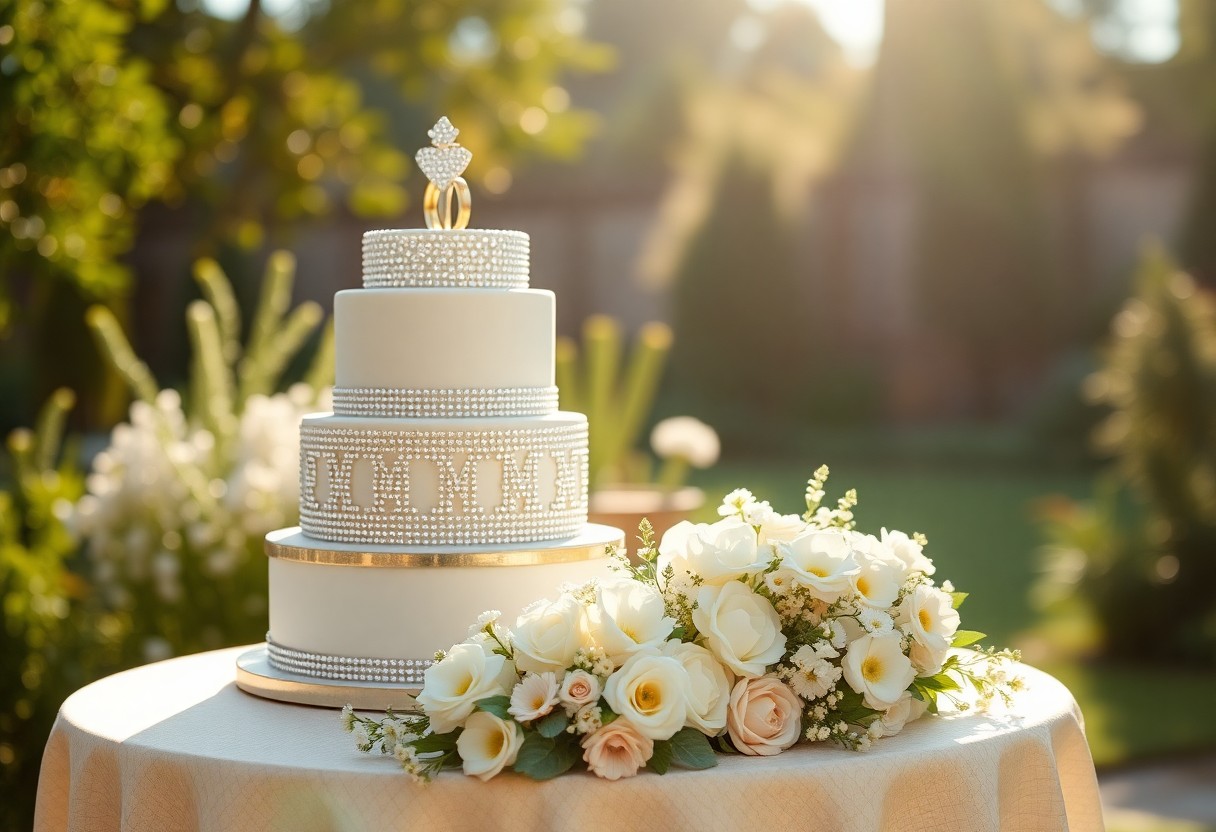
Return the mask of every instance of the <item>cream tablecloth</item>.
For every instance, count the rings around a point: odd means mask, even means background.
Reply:
[[[358,754],[333,711],[260,700],[234,687],[234,662],[242,647],[165,661],[106,678],[77,692],[64,703],[44,754],[37,804],[36,832],[103,830],[259,830],[622,829],[1013,830],[1017,832],[1102,829],[1096,780],[1077,705],[1067,690],[1053,678],[1025,667],[1029,688],[1012,712],[1001,716],[956,716],[922,720],[863,754],[823,746],[801,747],[772,758],[722,757],[718,768],[700,772],[647,773],[612,784],[581,772],[540,784],[510,773],[485,784],[452,771],[426,787],[412,785],[389,758]]]

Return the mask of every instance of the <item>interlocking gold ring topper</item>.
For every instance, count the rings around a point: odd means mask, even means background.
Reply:
[[[468,183],[461,177],[472,158],[471,152],[455,141],[460,131],[444,116],[427,132],[433,146],[421,148],[415,155],[416,163],[429,180],[423,203],[426,224],[429,229],[462,229],[467,227],[471,212],[471,195]]]

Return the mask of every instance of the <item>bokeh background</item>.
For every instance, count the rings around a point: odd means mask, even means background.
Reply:
[[[1203,0],[605,0],[1,0],[0,14],[0,433],[10,436],[0,472],[0,828],[28,828],[42,745],[61,700],[90,679],[149,660],[261,638],[265,627],[263,533],[295,521],[295,422],[325,404],[333,355],[327,321],[334,291],[358,286],[361,231],[421,224],[422,179],[411,160],[438,114],[449,114],[473,154],[474,226],[524,229],[532,235],[532,285],[558,292],[558,327],[588,358],[567,368],[571,381],[632,402],[617,348],[639,334],[634,369],[649,378],[668,357],[653,407],[625,407],[639,434],[663,416],[692,413],[721,434],[722,461],[691,477],[711,497],[743,484],[787,512],[820,462],[860,495],[859,524],[923,531],[941,573],[972,594],[967,622],[1062,677],[1083,705],[1094,755],[1103,772],[1133,772],[1165,760],[1168,787],[1204,771],[1209,790],[1216,739],[1216,151],[1216,4]],[[1165,805],[1162,816],[1119,814],[1111,828],[1208,829]],[[601,400],[591,421],[609,432],[616,412]]]

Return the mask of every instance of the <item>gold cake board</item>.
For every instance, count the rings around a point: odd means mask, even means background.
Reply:
[[[418,687],[382,682],[371,682],[316,678],[283,671],[270,664],[266,646],[262,644],[240,655],[237,660],[236,685],[243,691],[261,697],[283,702],[331,708],[340,708],[348,704],[359,710],[383,711],[389,707],[400,712],[416,708],[413,695],[420,691]]]

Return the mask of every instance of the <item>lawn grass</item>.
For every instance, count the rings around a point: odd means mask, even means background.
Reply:
[[[967,628],[989,633],[988,644],[1016,646],[1037,620],[1028,595],[1036,574],[1036,549],[1041,541],[1033,521],[1033,502],[1052,493],[1080,497],[1089,493],[1089,477],[1082,472],[1056,471],[1016,465],[992,466],[935,465],[925,462],[888,467],[846,460],[833,465],[827,494],[832,501],[848,488],[857,488],[860,503],[856,512],[860,530],[877,533],[881,526],[925,533],[929,540],[927,552],[938,566],[938,578],[950,578],[958,589],[972,593],[962,610]],[[1139,759],[1216,746],[1216,720],[1194,718],[1216,699],[1216,674],[1146,666],[1092,666],[1046,660],[1041,665],[1071,688],[1082,708],[1095,761],[1100,765],[1116,765]],[[707,491],[707,504],[700,519],[711,519],[721,495],[736,487],[746,487],[784,512],[800,511],[805,482],[820,460],[725,463],[696,477],[694,483]]]

